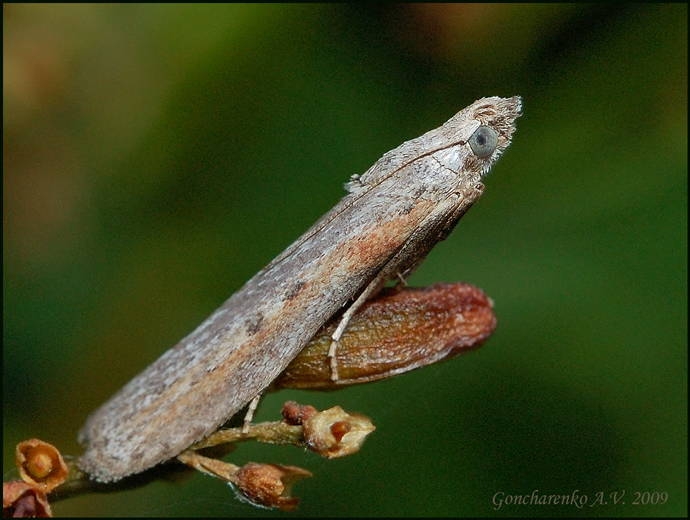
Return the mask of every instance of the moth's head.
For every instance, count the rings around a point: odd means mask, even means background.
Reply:
[[[468,172],[474,176],[483,176],[488,172],[493,164],[502,154],[510,143],[515,129],[515,119],[521,115],[522,104],[519,96],[509,98],[491,97],[479,99],[455,115],[439,129],[440,142],[450,144],[445,151],[450,166],[452,157],[462,161],[462,171]]]
[[[480,125],[489,127],[498,133],[498,146],[507,146],[515,130],[515,120],[522,115],[522,102],[519,96],[509,98],[492,97],[479,99],[458,114],[459,115],[463,113],[469,119],[475,121]]]
[[[345,188],[351,193],[359,193],[402,171],[413,162],[431,156],[443,167],[430,178],[437,185],[444,185],[441,178],[444,174],[450,177],[446,184],[450,186],[459,179],[477,182],[488,172],[493,164],[508,146],[515,128],[515,119],[521,115],[521,98],[517,96],[511,98],[489,97],[478,100],[458,113],[440,127],[429,131],[421,136],[406,142],[387,153],[364,174],[353,176]],[[420,183],[418,176],[414,181]]]

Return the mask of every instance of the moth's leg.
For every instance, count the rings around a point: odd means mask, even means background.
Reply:
[[[245,416],[242,428],[242,433],[246,435],[249,431],[250,426],[255,412],[262,397],[262,393],[258,393],[249,403],[246,415]]]
[[[339,340],[347,327],[351,318],[362,306],[368,299],[378,292],[386,281],[387,277],[382,271],[364,290],[360,295],[350,306],[344,313],[341,318],[339,323],[331,337],[332,340],[329,348],[328,357],[330,361],[331,375],[331,381],[338,381],[337,361],[335,356]]]

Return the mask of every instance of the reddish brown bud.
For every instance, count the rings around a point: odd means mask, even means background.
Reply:
[[[348,433],[352,430],[352,424],[347,421],[340,421],[332,424],[330,428],[332,434],[334,438],[337,442],[341,442],[342,438]]]
[[[18,444],[16,448],[16,464],[21,478],[28,484],[40,491],[47,494],[59,485],[64,482],[68,475],[69,471],[60,453],[54,446],[38,439],[31,439]]]
[[[282,412],[283,418],[286,423],[292,425],[302,425],[303,422],[317,413],[317,409],[310,405],[301,405],[294,401],[288,401],[283,404]]]
[[[420,289],[406,288],[402,290],[386,289],[376,298],[367,303],[354,315],[339,342],[336,352],[336,364],[338,368],[338,381],[332,381],[330,361],[327,355],[337,320],[324,327],[273,383],[273,388],[295,388],[321,390],[331,390],[350,385],[383,379],[453,357],[481,346],[492,334],[496,325],[492,302],[481,290],[469,284],[439,284]]]

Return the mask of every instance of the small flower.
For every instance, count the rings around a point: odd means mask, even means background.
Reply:
[[[34,488],[46,494],[64,482],[68,475],[69,471],[59,451],[52,445],[38,439],[32,439],[19,443],[16,448],[16,463],[21,479]]]
[[[305,442],[310,449],[327,458],[335,458],[350,455],[358,451],[362,445],[367,435],[374,431],[375,427],[369,418],[360,414],[348,414],[341,407],[337,406],[318,413],[308,419],[304,423],[304,434]]]
[[[30,484],[21,480],[9,481],[3,484],[3,517],[14,517],[18,518],[27,517],[53,517],[52,512],[45,493],[37,489]]]
[[[291,511],[297,508],[300,498],[290,496],[291,489],[295,482],[303,478],[312,477],[311,473],[299,467],[256,463],[251,462],[243,466],[236,475],[235,482],[240,497],[258,506],[270,508],[277,508],[283,511]]]

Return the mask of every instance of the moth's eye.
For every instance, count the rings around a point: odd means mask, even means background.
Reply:
[[[479,157],[483,158],[491,155],[494,151],[498,143],[498,132],[487,126],[480,126],[469,139],[469,144],[474,153]]]

